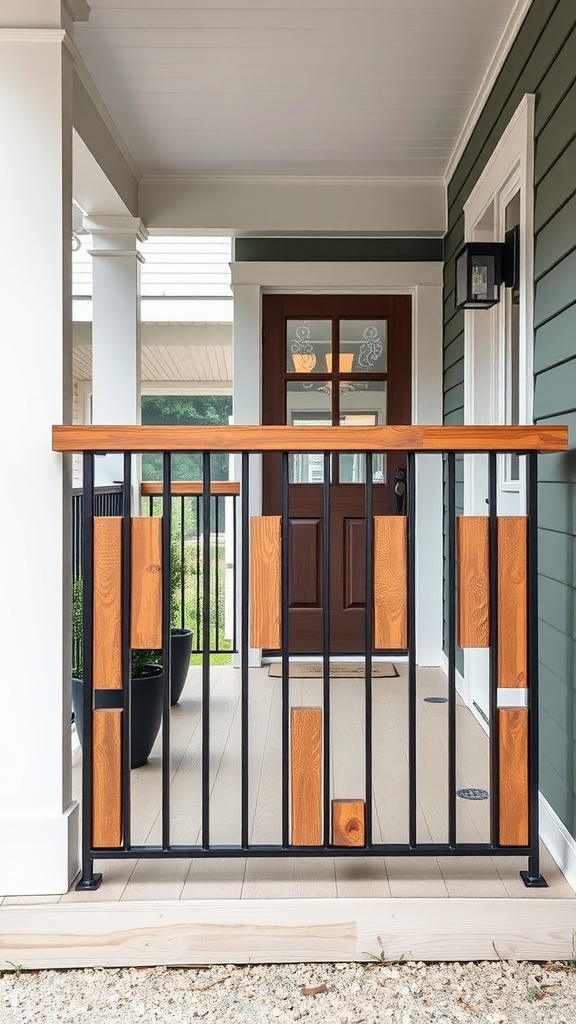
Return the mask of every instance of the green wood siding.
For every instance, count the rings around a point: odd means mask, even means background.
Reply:
[[[441,262],[443,258],[443,240],[439,238],[378,238],[258,237],[241,237],[236,239],[234,257],[235,261],[268,262],[354,262],[358,261],[373,262],[404,262],[408,261]]]
[[[572,0],[534,0],[487,101],[448,188],[448,230],[445,239],[444,346],[445,423],[463,423],[463,315],[454,311],[454,256],[464,239],[463,206],[485,167],[511,117],[526,93],[535,93],[535,264],[534,421],[568,423],[574,438],[576,429],[576,3]],[[542,713],[541,726],[541,787],[545,796],[572,834],[576,836],[576,550],[574,542],[576,523],[576,451],[540,458],[539,497],[540,521],[540,672]]]

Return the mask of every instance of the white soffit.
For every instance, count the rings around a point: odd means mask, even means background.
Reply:
[[[75,38],[89,71],[144,175],[378,177],[442,177],[517,2],[513,0],[307,0],[296,8],[281,0],[158,0],[92,0],[90,23],[76,25]]]

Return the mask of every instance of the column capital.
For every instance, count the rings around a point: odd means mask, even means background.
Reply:
[[[97,216],[84,217],[83,226],[93,237],[95,248],[131,248],[122,244],[123,239],[131,238],[135,241],[144,242],[148,237],[148,231],[140,219],[126,215],[101,215]]]

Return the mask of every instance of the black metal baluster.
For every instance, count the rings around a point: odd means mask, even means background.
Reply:
[[[187,573],[185,551],[185,519],[186,495],[180,495],[180,526],[181,530],[180,535],[180,628],[186,629],[186,618],[185,614],[186,606],[186,591]]]
[[[330,648],[331,640],[330,617],[330,493],[331,458],[330,453],[324,453],[323,468],[323,529],[322,552],[322,608],[323,644],[322,648],[323,660],[323,805],[324,827],[324,846],[329,848],[331,841],[331,787],[330,782],[331,752],[330,703]]]
[[[373,582],[374,578],[373,559],[373,455],[369,451],[365,457],[365,659],[365,779],[366,847],[371,848],[373,844],[373,747],[372,724],[372,654],[374,645],[373,634]]]
[[[196,525],[196,649],[199,653],[201,649],[200,620],[200,610],[201,606],[200,599],[200,498],[196,494],[195,499]]]
[[[163,488],[162,547],[162,661],[164,669],[164,682],[162,724],[162,843],[164,851],[170,847],[170,783],[171,779],[170,738],[171,674],[171,646],[170,642],[171,626],[171,533],[172,507],[171,456],[170,452],[163,452]]]
[[[123,711],[122,718],[122,824],[123,848],[129,851],[131,844],[131,742],[132,730],[131,725],[132,703],[131,664],[131,605],[132,505],[131,493],[132,489],[132,453],[124,453],[123,466],[123,501],[121,575],[122,595],[121,620],[122,702]]]
[[[215,566],[214,579],[215,601],[215,642],[214,647],[215,653],[219,653],[220,649],[219,612],[220,610],[219,591],[219,555],[220,549],[219,545],[220,541],[219,524],[219,496],[214,494],[215,518]]]
[[[490,755],[490,817],[491,825],[490,832],[492,846],[499,846],[500,789],[499,768],[499,724],[498,701],[498,526],[497,477],[497,454],[491,451],[488,455],[489,560],[489,703]]]
[[[249,677],[248,663],[249,643],[249,510],[249,454],[245,452],[242,456],[241,475],[241,513],[242,535],[241,566],[241,745],[241,843],[243,850],[249,847]],[[236,499],[234,499],[234,648],[236,644],[236,560],[237,556],[236,543]]]
[[[282,669],[282,721],[281,730],[282,734],[281,747],[282,771],[282,845],[284,849],[288,848],[290,843],[289,811],[290,803],[289,786],[290,782],[290,704],[289,661],[289,453],[282,452],[281,504],[281,647]]]
[[[234,495],[230,500],[232,501],[233,519],[233,529],[232,550],[233,554],[232,573],[233,578],[232,587],[233,596],[232,601],[233,631],[232,648],[233,652],[237,653],[237,497]],[[243,462],[242,475],[242,482],[244,479],[244,464]],[[245,486],[243,482],[240,486]],[[245,545],[243,543],[243,550]]]
[[[77,890],[94,890],[98,888],[102,879],[101,873],[94,873],[94,863],[92,853],[93,800],[92,793],[93,759],[93,530],[94,508],[94,455],[86,452],[83,456],[83,484],[82,507],[83,533],[83,710],[82,799],[82,875],[76,886]]]
[[[210,808],[209,804],[210,800],[210,652],[211,648],[210,637],[211,623],[210,609],[211,587],[211,524],[210,520],[211,500],[210,454],[203,451],[202,458],[203,471],[202,478],[203,491],[202,496],[203,515],[202,519],[203,537],[203,576],[202,596],[203,600],[202,615],[203,648],[202,657],[202,849],[209,849]]]
[[[455,452],[449,452],[447,457],[448,467],[448,564],[447,568],[448,586],[448,754],[448,841],[451,848],[455,847],[457,839],[456,796],[456,509]]]
[[[416,460],[414,452],[409,452],[407,458],[407,539],[408,583],[407,621],[408,629],[408,727],[409,795],[409,844],[411,848],[417,846],[417,727],[416,620]]]
[[[527,488],[528,548],[527,554],[528,566],[527,620],[528,624],[528,672],[527,687],[528,709],[528,773],[529,795],[529,836],[530,850],[527,871],[520,873],[526,887],[543,888],[548,886],[540,871],[539,830],[539,714],[538,617],[538,452],[531,452],[526,456]]]

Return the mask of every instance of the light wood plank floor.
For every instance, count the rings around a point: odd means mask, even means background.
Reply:
[[[546,850],[542,849],[542,869],[550,888],[527,891],[518,874],[527,865],[524,858],[323,858],[101,861],[96,865],[105,878],[95,894],[71,891],[62,897],[5,897],[3,905],[157,900],[415,897],[572,898],[575,894]],[[400,666],[398,677],[374,679],[373,716],[374,771],[373,776],[374,838],[383,842],[407,842],[408,822],[408,711],[406,666]],[[255,844],[280,842],[281,772],[281,683],[264,668],[250,670],[250,747],[249,770],[251,839]],[[240,672],[228,666],[213,666],[211,674],[211,842],[222,844],[238,843],[240,834]],[[418,669],[418,840],[440,842],[447,840],[447,704],[426,703],[425,696],[446,696],[446,677],[440,669]],[[171,710],[171,806],[172,842],[197,844],[200,836],[201,669],[193,667],[180,704]],[[364,797],[364,679],[332,679],[331,735],[331,796],[350,799]],[[146,766],[132,772],[132,835],[134,844],[160,842],[161,782],[159,739]],[[485,732],[461,701],[457,709],[457,787],[489,788],[488,741]],[[489,801],[457,801],[458,841],[489,841]],[[322,682],[318,679],[292,679],[289,687],[292,706],[321,706]],[[81,754],[74,755],[74,786],[76,799],[80,796]]]

